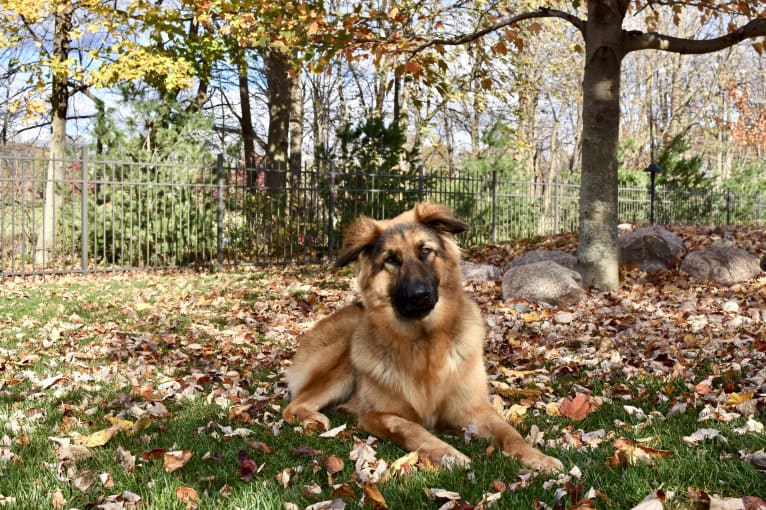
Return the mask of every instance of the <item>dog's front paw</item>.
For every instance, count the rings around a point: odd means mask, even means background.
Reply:
[[[563,471],[564,467],[563,463],[558,459],[544,454],[538,450],[534,449],[532,451],[524,455],[520,456],[519,460],[526,466],[533,469],[548,473],[553,473]]]
[[[451,470],[456,467],[463,468],[467,468],[470,464],[470,458],[451,446],[446,444],[435,448],[422,449],[421,452],[433,463],[442,467],[443,468]]]
[[[548,456],[544,456],[542,460],[535,468],[541,471],[551,473],[559,472],[564,470],[564,466],[562,462],[558,459],[554,457]]]
[[[319,412],[302,409],[295,409],[290,406],[288,406],[283,413],[283,417],[287,422],[292,423],[300,422],[304,430],[313,431],[325,431],[330,429],[330,420],[323,414]]]

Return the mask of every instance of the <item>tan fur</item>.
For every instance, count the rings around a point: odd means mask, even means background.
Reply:
[[[304,335],[286,378],[293,399],[283,412],[285,420],[327,429],[331,425],[321,409],[333,404],[341,404],[358,416],[360,429],[395,441],[410,451],[419,450],[444,466],[467,465],[470,460],[455,448],[434,436],[428,429],[437,427],[459,430],[473,423],[481,436],[495,439],[504,453],[516,458],[529,467],[551,471],[563,469],[561,462],[528,445],[514,428],[499,416],[489,402],[486,375],[483,360],[484,323],[478,307],[464,292],[459,264],[460,252],[451,235],[469,227],[441,206],[423,203],[393,219],[378,221],[363,217],[347,229],[337,265],[358,261],[361,304],[348,307],[321,321]],[[438,302],[424,317],[402,318],[393,304],[392,286],[409,274],[421,274],[438,277]],[[391,254],[396,254],[397,264],[385,262]]]

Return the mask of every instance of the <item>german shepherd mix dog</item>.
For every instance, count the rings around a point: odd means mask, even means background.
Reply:
[[[283,412],[284,419],[311,427],[329,428],[329,419],[319,411],[329,405],[339,404],[358,416],[360,428],[372,434],[394,440],[409,451],[417,450],[443,466],[468,465],[469,458],[428,431],[433,427],[459,429],[470,426],[482,436],[495,438],[503,452],[532,468],[550,471],[563,469],[562,463],[527,444],[517,431],[499,415],[489,403],[486,373],[483,360],[484,323],[478,307],[463,290],[459,249],[452,235],[469,229],[467,224],[453,217],[446,207],[423,203],[392,219],[379,221],[363,217],[348,227],[335,266],[340,267],[357,260],[359,267],[358,283],[362,303],[347,307],[320,321],[304,335],[285,377],[293,399]]]

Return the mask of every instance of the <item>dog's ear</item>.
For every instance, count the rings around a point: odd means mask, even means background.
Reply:
[[[368,247],[373,245],[381,235],[382,230],[376,221],[367,217],[361,217],[345,229],[343,240],[343,244],[334,265],[336,267],[342,267],[356,260],[362,252]]]
[[[424,224],[442,232],[453,234],[457,234],[469,230],[470,226],[465,222],[454,217],[450,209],[444,205],[433,204],[425,202],[417,204],[414,210],[415,218],[418,223]]]

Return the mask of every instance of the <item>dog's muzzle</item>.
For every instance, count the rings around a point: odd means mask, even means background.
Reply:
[[[438,301],[438,282],[427,279],[418,279],[398,286],[394,303],[396,309],[399,314],[406,318],[415,319],[419,319],[424,317],[433,310]]]

